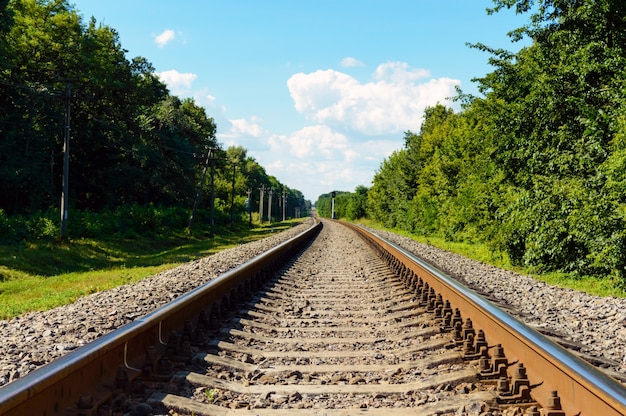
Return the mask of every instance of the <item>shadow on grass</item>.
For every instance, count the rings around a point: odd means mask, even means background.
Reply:
[[[121,268],[144,267],[187,262],[210,255],[222,250],[269,236],[273,232],[278,232],[298,224],[297,222],[285,222],[272,225],[266,224],[250,228],[246,225],[239,225],[233,230],[228,227],[216,227],[213,238],[209,237],[208,232],[195,232],[191,234],[181,231],[165,235],[145,236],[129,239],[112,238],[71,240],[61,243],[44,242],[40,243],[23,243],[17,246],[0,246],[0,266],[5,266],[4,270],[10,272],[0,273],[0,281],[10,278],[13,270],[16,277],[23,273],[47,277],[65,273]]]

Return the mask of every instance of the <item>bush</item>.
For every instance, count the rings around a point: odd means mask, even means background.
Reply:
[[[32,217],[26,220],[25,224],[28,234],[27,240],[52,240],[60,235],[60,228],[58,222],[56,223],[50,218],[46,216],[40,216],[38,217]]]
[[[112,211],[108,210],[100,212],[70,210],[68,221],[68,235],[73,238],[100,238],[108,236],[116,236],[122,238],[135,238],[139,236],[156,236],[160,234],[178,230],[184,230],[188,225],[190,209],[178,207],[164,207],[152,205],[141,205],[136,204],[119,207]],[[9,216],[0,208],[0,243],[7,244],[14,244],[24,241],[49,241],[60,237],[60,218],[58,209],[51,209],[44,213],[39,213],[28,216]],[[210,222],[210,213],[208,207],[196,211],[194,228],[208,230]],[[214,220],[216,225],[230,223],[230,212],[225,212],[217,206],[214,213]],[[236,216],[237,220],[243,222],[249,220],[245,212],[245,218],[241,215]]]

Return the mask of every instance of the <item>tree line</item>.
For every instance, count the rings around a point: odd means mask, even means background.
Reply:
[[[348,210],[350,204],[360,206],[364,190],[340,195],[345,201],[345,218],[367,216],[384,224],[419,234],[440,236],[452,241],[473,241],[486,243],[508,254],[512,262],[545,271],[561,271],[609,278],[623,284],[626,280],[626,18],[626,3],[620,0],[495,0],[490,14],[509,7],[530,16],[527,24],[508,33],[515,40],[528,36],[533,42],[515,53],[481,44],[469,45],[488,54],[493,71],[476,80],[481,96],[471,96],[459,91],[457,98],[461,108],[457,112],[440,104],[427,109],[418,133],[409,131],[404,134],[404,146],[385,159],[375,174],[371,187],[365,190],[365,209],[358,214]],[[323,195],[316,203],[323,206],[330,195]]]
[[[5,235],[11,234],[10,218],[37,218],[58,215],[63,171],[63,145],[65,129],[70,128],[69,164],[70,168],[68,190],[70,211],[85,213],[111,212],[131,206],[177,208],[189,211],[194,203],[207,167],[213,172],[216,217],[225,221],[234,214],[239,222],[246,219],[248,209],[257,211],[259,202],[259,187],[264,186],[285,192],[287,215],[293,217],[298,209],[304,211],[305,203],[302,192],[287,187],[271,176],[241,147],[223,149],[216,139],[216,123],[192,98],[181,99],[171,94],[155,73],[155,68],[143,57],[127,58],[115,29],[98,23],[93,16],[87,23],[67,0],[0,0],[0,225]],[[211,194],[206,188],[200,194],[199,207],[206,211]],[[68,108],[70,124],[65,123]]]

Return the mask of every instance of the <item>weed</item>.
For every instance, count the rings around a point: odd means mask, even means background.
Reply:
[[[208,403],[213,404],[217,398],[217,397],[219,393],[216,389],[207,389],[209,390],[205,390],[205,393]]]

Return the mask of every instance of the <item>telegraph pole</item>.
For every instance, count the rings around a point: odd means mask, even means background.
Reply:
[[[282,221],[284,222],[286,218],[286,193],[284,187],[283,189],[282,195],[283,203],[283,207],[282,205],[283,210],[282,215]]]
[[[272,202],[273,188],[269,188],[269,192],[268,211],[268,218],[270,225],[272,221],[271,213],[272,209]]]
[[[210,158],[212,154],[212,148],[208,148],[205,162],[203,168],[201,179],[197,191],[191,215],[190,216],[188,227],[191,231],[195,214],[200,197],[202,189],[204,185],[205,180]]]
[[[235,228],[234,227],[234,208],[235,188],[235,184],[236,166],[237,164],[233,162],[233,172],[232,183],[231,204],[230,213],[231,229]]]
[[[263,214],[264,196],[265,186],[263,185],[261,185],[260,189],[259,187],[260,193],[259,212],[259,219],[261,225],[263,222]]]
[[[214,212],[215,190],[214,180],[215,172],[215,157],[210,157],[211,167],[211,183],[210,206],[210,230],[209,234],[210,238],[214,238]]]
[[[252,193],[252,188],[248,188],[247,194],[248,198],[248,207],[247,205],[249,216],[249,224],[251,227],[252,223],[252,215],[251,211],[252,203],[251,197]]]
[[[61,222],[60,239],[65,239],[67,232],[68,210],[69,173],[69,157],[70,135],[70,122],[71,118],[70,113],[71,89],[71,81],[66,81],[65,93],[64,97],[65,101],[65,118],[63,156],[63,172],[61,196],[61,206],[60,208]]]
[[[51,206],[54,205],[55,201],[54,202],[55,196],[54,176],[55,154],[54,149],[51,150],[50,167],[50,182],[49,186],[50,186]]]

